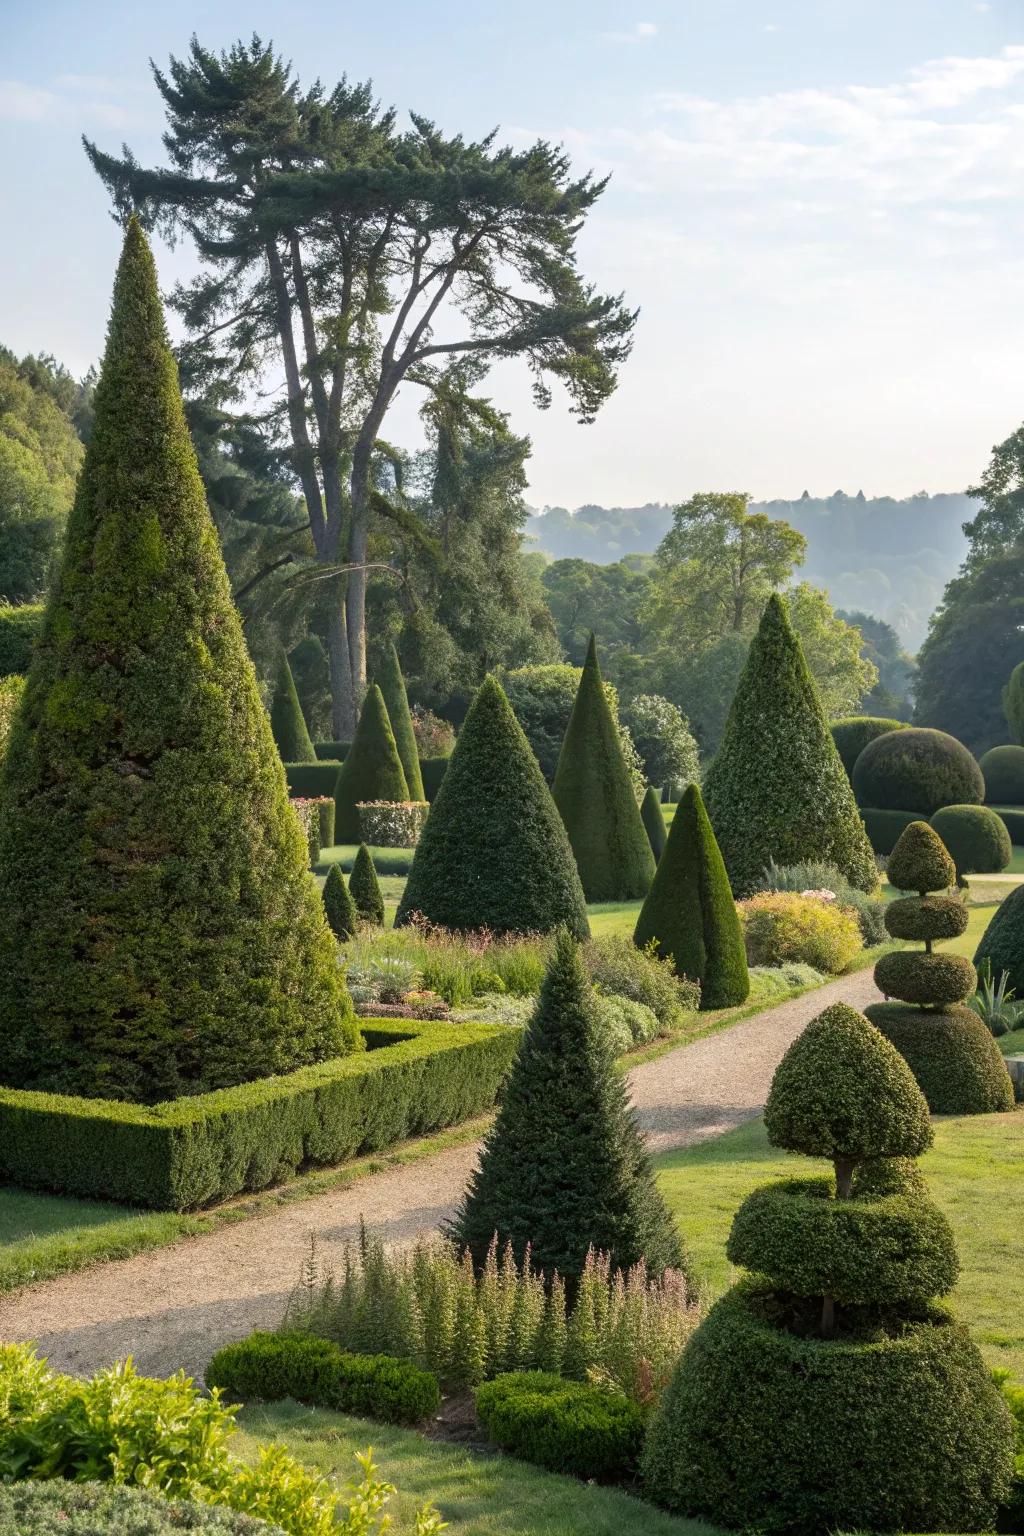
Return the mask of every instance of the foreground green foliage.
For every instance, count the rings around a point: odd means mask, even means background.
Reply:
[[[223,1536],[273,1536],[274,1528],[251,1516],[204,1504],[176,1500],[174,1504],[145,1488],[111,1487],[93,1483],[71,1484],[61,1482],[22,1482],[0,1488],[0,1536],[171,1536],[180,1532],[219,1533]]]
[[[360,842],[363,837],[358,808],[359,802],[380,801],[402,802],[410,799],[409,789],[389,717],[380,688],[374,683],[366,692],[352,744],[342,763],[335,792],[336,804],[335,835],[339,843]]]
[[[476,1393],[476,1417],[492,1443],[525,1461],[582,1478],[611,1482],[623,1482],[634,1474],[643,1441],[644,1419],[636,1405],[623,1396],[594,1385],[568,1381],[551,1373],[535,1371],[502,1375],[484,1384]]]

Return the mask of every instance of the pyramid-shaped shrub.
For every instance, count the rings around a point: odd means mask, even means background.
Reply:
[[[556,769],[552,793],[569,836],[587,902],[635,899],[646,895],[654,874],[655,860],[633,790],[632,781],[600,673],[594,636],[591,635],[583,671]]]
[[[572,1286],[582,1273],[589,1247],[610,1253],[613,1265],[625,1269],[643,1259],[655,1274],[683,1263],[677,1227],[656,1185],[645,1143],[628,1102],[626,1084],[596,1017],[592,992],[576,942],[564,931],[559,934],[537,1007],[508,1081],[500,1109],[451,1230],[452,1237],[471,1251],[476,1265],[482,1265],[495,1232],[500,1250],[509,1240],[520,1262],[529,1244],[533,1265],[550,1277],[555,1271]]]
[[[359,844],[349,881],[349,888],[357,916],[364,921],[377,926],[383,926],[385,918],[385,908],[383,896],[373,859],[366,844]]]
[[[768,601],[734,696],[721,745],[704,782],[705,801],[736,897],[751,895],[771,859],[781,866],[811,861],[835,864],[855,887],[872,892],[878,883],[873,855],[848,779],[826,722],[817,690],[781,598],[774,594]]]
[[[270,713],[272,730],[282,761],[289,763],[316,763],[316,754],[305,720],[286,652],[281,648],[274,680],[274,692]]]
[[[149,248],[134,219],[126,232],[95,406],[95,423],[20,715],[4,764],[0,840],[0,1082],[16,1086],[149,1102],[288,1071],[351,1049],[359,1040],[315,882],[308,873],[306,840],[287,798],[284,774],[235,608],[184,417]]]
[[[1004,1060],[986,1024],[963,1001],[974,992],[978,977],[969,958],[932,947],[936,942],[957,938],[967,929],[968,910],[960,894],[950,890],[956,879],[955,862],[933,827],[916,820],[903,831],[888,860],[888,881],[899,890],[917,892],[890,903],[885,912],[886,929],[897,940],[924,942],[924,950],[901,949],[882,956],[874,968],[875,983],[889,1001],[868,1006],[867,1016],[904,1056],[933,1112],[948,1114],[988,1113],[1014,1109],[1013,1088]]]
[[[353,741],[339,772],[335,797],[336,803],[335,836],[338,844],[357,844],[363,839],[357,806],[361,802],[380,801],[401,802],[410,800],[409,790],[385,703],[379,687],[374,683],[366,692]]]
[[[405,683],[394,644],[388,644],[376,677],[386,708],[407,783],[409,799],[419,801],[426,800],[417,746]]]
[[[667,843],[650,890],[640,911],[633,942],[642,949],[653,943],[661,956],[671,956],[678,975],[701,981],[701,1009],[716,1009],[741,1004],[749,995],[749,980],[742,928],[723,861],[698,786],[688,785],[670,826]]]
[[[534,755],[499,683],[490,676],[476,693],[417,846],[396,919],[399,927],[418,912],[435,925],[458,931],[488,929],[495,933],[546,933],[564,925],[580,939],[589,936],[585,900],[567,834]]]
[[[355,903],[338,864],[333,864],[329,869],[322,892],[324,908],[328,923],[336,938],[343,940],[353,937],[356,931],[358,918]]]
[[[949,1223],[930,1200],[913,1161],[933,1139],[926,1104],[904,1060],[863,1016],[838,1003],[813,1020],[779,1063],[766,1105],[765,1124],[772,1145],[833,1163],[832,1174],[776,1181],[748,1195],[734,1219],[726,1254],[749,1274],[714,1305],[683,1354],[650,1426],[643,1467],[648,1493],[667,1508],[729,1527],[812,1536],[829,1531],[990,1531],[1009,1487],[1014,1442],[1008,1415],[969,1332],[933,1299],[952,1290],[960,1268]]]
[[[648,785],[641,806],[641,816],[647,833],[655,863],[659,861],[667,840],[666,824],[662,810],[660,793],[654,786]]]

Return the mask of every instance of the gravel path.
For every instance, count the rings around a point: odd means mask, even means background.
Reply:
[[[434,1229],[453,1207],[476,1161],[477,1145],[467,1145],[367,1177],[349,1186],[174,1245],[27,1287],[0,1301],[0,1340],[34,1339],[56,1368],[84,1375],[130,1353],[145,1374],[165,1375],[180,1367],[199,1375],[213,1350],[257,1327],[277,1324],[313,1231],[324,1258],[356,1232],[361,1217],[393,1241]],[[634,1069],[629,1077],[633,1099],[654,1151],[687,1145],[728,1130],[760,1112],[777,1060],[809,1020],[830,1002],[844,1000],[859,1008],[878,997],[869,970],[816,990]]]

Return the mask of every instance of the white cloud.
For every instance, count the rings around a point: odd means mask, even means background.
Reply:
[[[124,127],[130,120],[129,115],[117,101],[102,98],[116,94],[116,83],[87,76],[60,76],[52,83],[57,89],[15,80],[0,80],[0,120],[33,123],[65,122],[69,120],[97,122],[110,127]]]
[[[602,40],[617,43],[633,43],[656,36],[658,32],[658,27],[655,23],[647,21],[639,21],[632,30],[626,31],[615,30],[602,32],[600,36]]]

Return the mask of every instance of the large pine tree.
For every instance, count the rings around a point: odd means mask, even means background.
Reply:
[[[481,686],[466,717],[423,830],[396,918],[397,927],[419,912],[433,923],[457,931],[491,930],[496,933],[549,932],[563,925],[581,939],[589,934],[585,900],[566,832],[535,757],[499,683],[489,676]]]
[[[705,802],[735,895],[749,895],[771,860],[780,865],[814,861],[833,864],[858,888],[871,892],[878,880],[873,854],[845,771],[826,722],[818,693],[782,599],[775,593],[767,603],[732,702],[723,740],[704,781]]]
[[[409,801],[409,790],[385,703],[379,687],[373,683],[365,696],[354,739],[339,772],[336,791],[335,837],[338,844],[359,844],[363,835],[357,806],[360,802],[383,801],[400,802]]]
[[[289,763],[316,763],[316,755],[301,706],[287,654],[283,648],[280,652],[270,713],[272,729],[282,760]]]
[[[552,793],[567,830],[587,902],[627,900],[645,896],[654,874],[655,860],[635,796],[632,781],[600,674],[595,638],[591,635],[575,702],[557,764]]]
[[[399,755],[405,775],[410,799],[421,801],[426,799],[420,766],[417,746],[405,683],[396,649],[393,644],[388,644],[375,680],[380,688],[387,710]]]
[[[131,220],[119,266],[91,438],[21,712],[4,762],[0,829],[0,1081],[22,1087],[150,1101],[224,1086],[331,1057],[359,1040],[297,818],[288,805],[284,775],[237,616],[184,418],[175,365],[168,346],[152,257],[137,221]]]

